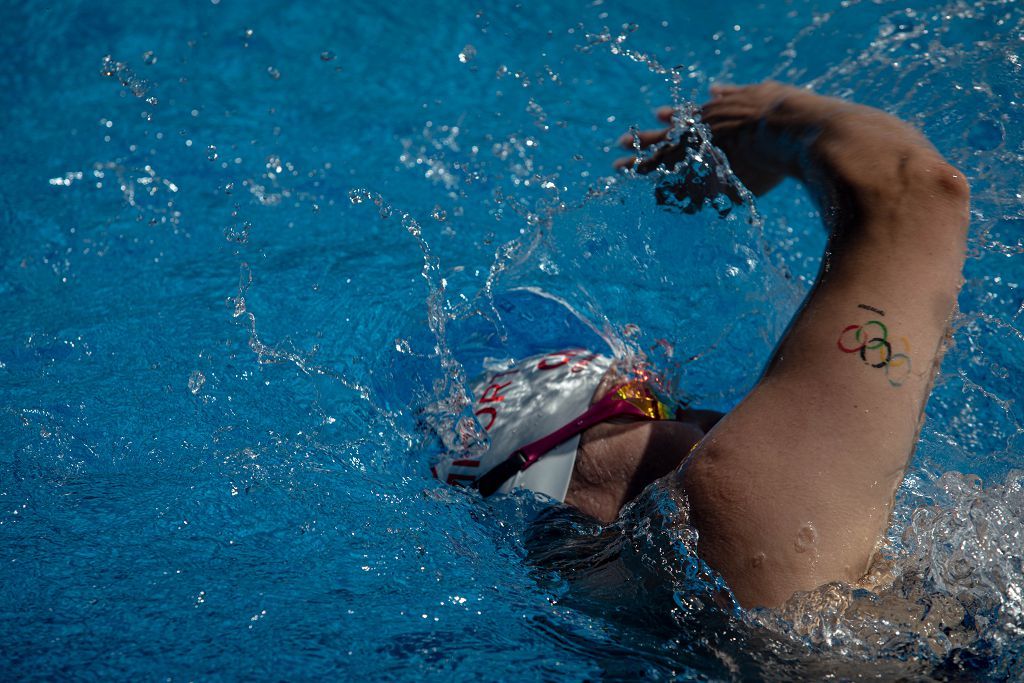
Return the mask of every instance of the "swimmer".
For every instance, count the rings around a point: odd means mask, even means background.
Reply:
[[[838,581],[855,584],[867,574],[888,526],[896,493],[914,451],[932,384],[949,339],[966,249],[969,191],[966,181],[914,127],[878,110],[772,82],[743,87],[714,87],[700,114],[733,170],[754,194],[764,194],[788,176],[802,182],[818,202],[829,237],[818,277],[752,391],[725,417],[709,411],[673,409],[659,398],[643,376],[621,375],[609,359],[576,349],[525,360],[507,371],[487,377],[476,389],[474,409],[492,440],[484,457],[439,463],[435,475],[446,481],[474,486],[486,495],[522,487],[544,493],[608,524],[648,484],[662,477],[689,510],[689,523],[699,531],[699,555],[722,575],[743,607],[779,606],[795,593]],[[660,145],[648,159],[617,161],[644,174],[686,158],[686,141],[668,145],[668,129],[638,133],[641,148]],[[674,112],[663,108],[657,115],[668,124]]]

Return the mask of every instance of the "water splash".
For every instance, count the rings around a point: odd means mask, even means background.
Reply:
[[[370,404],[379,406],[380,402],[375,402],[370,388],[358,382],[350,380],[343,374],[334,369],[319,365],[313,362],[318,349],[315,347],[305,352],[289,348],[290,344],[271,345],[264,342],[258,332],[256,315],[247,304],[247,293],[253,282],[252,270],[246,261],[240,265],[237,295],[227,298],[227,302],[232,311],[232,317],[240,320],[248,332],[248,344],[260,364],[290,363],[307,376],[322,376],[330,378],[356,393],[362,400]]]
[[[105,55],[100,68],[101,75],[116,80],[138,98],[144,98],[150,90],[150,84],[144,79],[138,77],[135,73],[126,63],[114,60],[110,55]]]

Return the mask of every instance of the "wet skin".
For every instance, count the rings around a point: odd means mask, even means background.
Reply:
[[[699,410],[685,410],[674,421],[652,421],[631,417],[625,417],[598,424],[583,433],[565,502],[606,523],[614,522],[623,506],[641,493],[646,486],[678,468],[689,451],[722,416],[718,412]],[[624,381],[614,365],[606,374],[594,394],[591,403],[595,403]]]
[[[895,494],[913,454],[931,387],[946,345],[962,277],[968,222],[969,189],[963,175],[949,164],[915,128],[881,111],[770,82],[751,86],[715,88],[701,114],[734,171],[753,193],[765,193],[788,175],[805,184],[819,204],[829,238],[818,279],[778,345],[755,389],[705,436],[698,421],[603,424],[585,433],[566,502],[604,521],[612,520],[622,505],[660,475],[689,504],[690,522],[700,532],[699,553],[726,579],[743,607],[777,606],[795,593],[837,580],[856,584],[866,573],[889,524]],[[663,147],[636,167],[642,173],[686,157],[682,145]],[[643,148],[663,141],[667,130],[640,132]],[[668,122],[672,111],[661,110],[658,116]]]

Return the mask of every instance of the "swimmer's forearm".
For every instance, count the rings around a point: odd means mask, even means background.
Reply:
[[[945,159],[923,135],[908,126],[890,140],[890,154],[874,155],[858,146],[866,124],[872,119],[886,120],[888,114],[859,105],[840,102],[829,121],[803,155],[794,161],[791,174],[806,186],[818,205],[826,228],[835,237],[856,238],[859,233],[874,233],[884,240],[891,240],[903,233],[911,233],[917,238],[933,238],[946,229],[962,241],[966,239],[967,215],[963,209],[969,199],[969,188],[964,176]],[[935,201],[926,206],[921,203],[922,195],[931,195]],[[906,215],[894,221],[894,208]],[[832,249],[843,244],[834,242],[828,246]]]

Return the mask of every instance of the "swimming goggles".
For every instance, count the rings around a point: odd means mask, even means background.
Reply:
[[[470,484],[486,497],[493,494],[510,478],[527,469],[558,445],[579,434],[590,427],[616,417],[629,416],[647,420],[673,420],[676,414],[670,407],[658,399],[644,380],[637,380],[623,384],[612,390],[578,417],[551,433],[518,449],[503,461]]]

